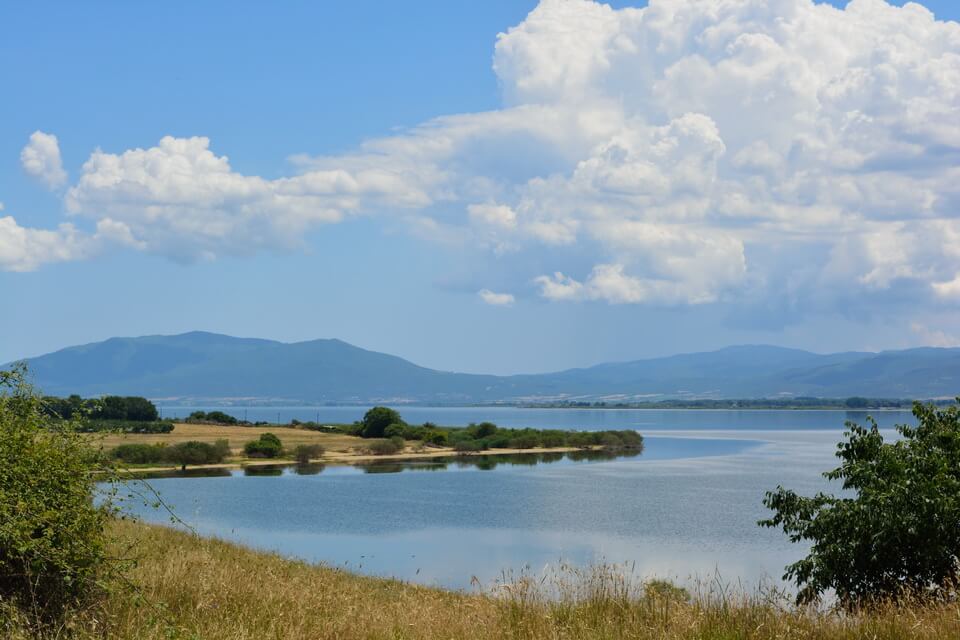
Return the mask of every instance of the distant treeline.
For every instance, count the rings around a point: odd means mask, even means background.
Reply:
[[[174,427],[172,423],[159,421],[159,414],[155,405],[145,398],[133,396],[108,396],[84,399],[77,395],[72,395],[66,398],[47,396],[42,399],[42,410],[49,417],[64,419],[81,419],[78,431],[87,432],[116,431],[127,433],[170,433]]]
[[[385,438],[395,442],[395,447],[400,447],[403,441],[420,441],[426,445],[451,446],[460,452],[467,452],[491,449],[526,449],[575,447],[580,448],[601,447],[609,449],[643,449],[643,437],[634,430],[572,431],[551,429],[503,428],[491,422],[472,423],[466,427],[440,427],[430,422],[419,425],[412,425],[405,422],[396,410],[386,407],[374,407],[367,412],[363,419],[352,424],[336,427],[340,432],[364,438]],[[301,428],[313,428],[310,424],[300,423]],[[326,431],[330,427],[320,427]]]
[[[98,398],[82,398],[78,395],[72,395],[66,398],[47,396],[42,399],[43,410],[48,416],[65,419],[84,417],[94,421],[115,420],[137,422],[151,422],[159,420],[159,414],[155,405],[146,398],[134,396],[105,396]]]
[[[652,409],[829,409],[852,410],[887,409],[912,409],[915,401],[911,399],[870,398],[855,396],[847,398],[830,398],[808,397],[744,399],[674,399],[638,402],[582,401],[561,401],[538,403],[525,403],[519,406],[541,408],[629,408]],[[954,403],[953,400],[935,400],[934,404],[943,406]]]

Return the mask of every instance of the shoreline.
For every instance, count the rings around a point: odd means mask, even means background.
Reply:
[[[490,449],[465,453],[449,449],[439,449],[422,452],[408,452],[386,455],[358,454],[336,454],[313,460],[302,464],[321,464],[329,466],[353,466],[375,462],[391,462],[411,460],[426,460],[438,458],[467,458],[498,455],[548,454],[590,451],[621,451],[600,446],[591,447],[563,447],[524,449]],[[242,469],[248,467],[279,466],[295,466],[299,464],[295,459],[254,459],[202,465],[188,465],[185,471],[204,470],[221,470]],[[132,475],[144,473],[161,473],[173,471],[178,472],[182,470],[178,464],[169,466],[135,467],[116,467],[119,471]],[[631,451],[634,449],[622,449],[624,451]]]

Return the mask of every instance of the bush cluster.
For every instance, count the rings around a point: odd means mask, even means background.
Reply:
[[[195,411],[190,414],[187,419],[188,422],[206,422],[225,425],[236,425],[240,423],[238,419],[222,411],[216,410],[208,412],[200,411]]]
[[[145,422],[113,420],[97,420],[87,419],[81,421],[78,426],[79,431],[88,433],[97,432],[114,432],[138,434],[160,434],[173,432],[174,427],[174,423],[165,421]]]
[[[110,457],[115,460],[120,460],[128,464],[153,464],[165,462],[179,464],[184,469],[186,465],[211,464],[217,464],[222,462],[230,453],[229,441],[221,439],[212,444],[198,441],[188,441],[169,446],[162,444],[124,444],[116,447],[110,451]]]

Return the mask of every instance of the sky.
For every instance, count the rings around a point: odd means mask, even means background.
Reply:
[[[585,0],[253,3],[233,1],[196,3],[0,2],[0,362],[108,338],[201,330],[290,341],[332,337],[445,370],[498,373],[535,372],[745,344],[775,344],[823,352],[960,345],[960,3],[814,2],[807,0],[658,0],[602,4]]]

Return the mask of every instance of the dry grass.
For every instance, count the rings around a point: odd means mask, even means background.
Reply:
[[[363,446],[363,440],[353,436],[286,427],[254,427],[176,423],[172,432],[165,434],[90,434],[106,449],[129,443],[141,443],[146,444],[165,443],[169,445],[192,440],[214,443],[217,439],[227,439],[233,451],[239,451],[247,441],[258,439],[261,433],[270,432],[278,436],[286,446],[291,448],[301,444],[321,444],[329,451],[346,451],[354,447]]]
[[[521,579],[486,596],[453,593],[385,580],[357,576],[338,570],[313,566],[217,541],[135,523],[116,523],[114,531],[121,540],[134,540],[140,560],[131,577],[141,587],[142,600],[127,591],[116,591],[96,614],[88,614],[74,621],[76,638],[162,639],[197,638],[213,640],[337,638],[347,640],[364,638],[481,639],[590,639],[625,638],[671,640],[776,640],[922,640],[960,638],[960,614],[956,604],[889,608],[851,616],[793,608],[774,598],[702,594],[687,602],[670,589],[653,589],[627,579],[616,569],[601,568],[583,572],[563,567],[544,582]],[[7,638],[29,638],[15,625],[6,627]]]

